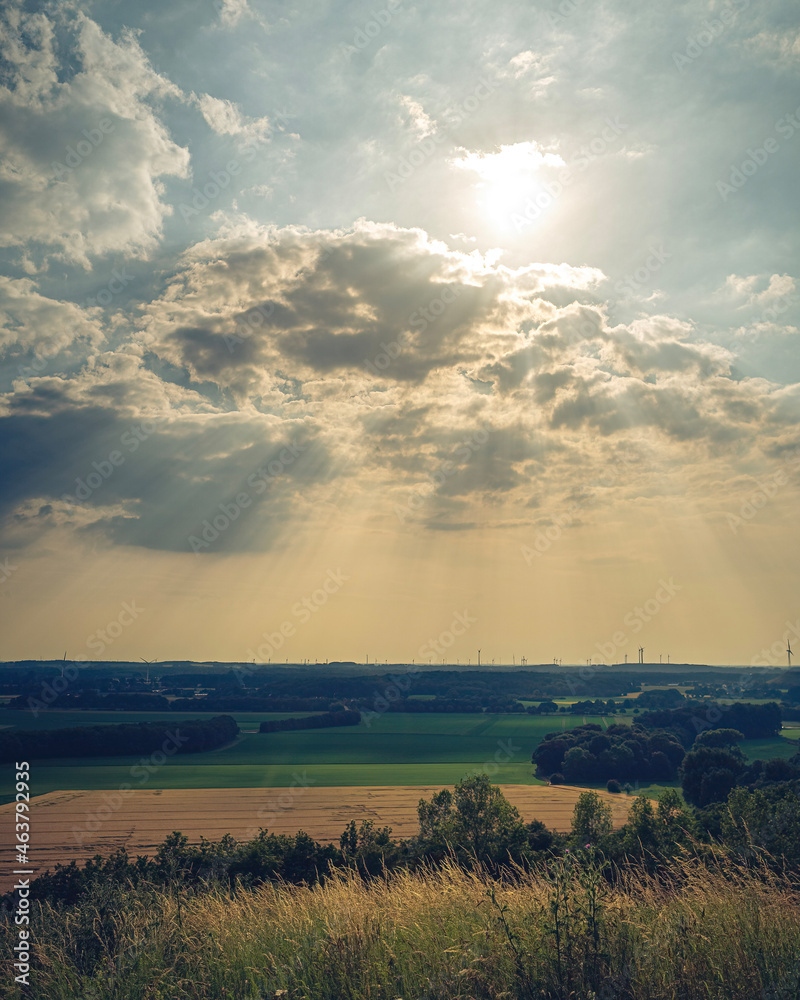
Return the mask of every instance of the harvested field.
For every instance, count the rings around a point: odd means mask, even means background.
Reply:
[[[395,837],[409,837],[418,831],[416,804],[444,786],[349,786],[345,787],[131,790],[125,797],[114,791],[58,791],[32,799],[30,857],[38,873],[73,860],[81,863],[97,854],[108,855],[122,846],[132,855],[152,855],[166,836],[176,829],[197,843],[202,836],[214,841],[229,833],[239,840],[251,839],[262,825],[275,833],[294,833],[301,829],[320,842],[336,842],[349,821],[372,820],[377,827],[390,826]],[[503,792],[527,822],[538,818],[553,830],[568,831],[575,802],[583,789],[560,786],[501,785]],[[612,806],[616,826],[624,823],[632,798],[600,791],[599,795]],[[13,844],[14,804],[0,805],[0,844]],[[0,853],[0,891],[6,891],[12,886],[13,855],[7,848]]]

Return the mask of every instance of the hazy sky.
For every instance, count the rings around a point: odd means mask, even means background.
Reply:
[[[800,11],[795,0],[436,2],[81,2],[5,3],[0,30],[0,389],[1,657],[129,658],[430,660],[568,662],[646,659],[748,664],[766,648],[777,665],[786,623],[800,620],[800,353],[798,273]]]

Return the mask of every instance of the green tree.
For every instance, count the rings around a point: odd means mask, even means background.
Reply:
[[[659,797],[657,808],[657,825],[659,841],[663,853],[671,856],[679,844],[685,843],[693,830],[694,822],[686,810],[680,795],[675,789],[664,789]]]
[[[698,747],[691,750],[685,757],[681,767],[682,787],[684,798],[693,805],[703,807],[711,803],[724,801],[735,785],[738,777],[745,768],[743,756],[739,748]]]
[[[626,825],[623,831],[623,845],[628,853],[652,852],[658,847],[658,830],[656,814],[651,801],[645,795],[638,795],[630,807]]]
[[[418,810],[420,829],[420,845],[425,853],[440,853],[444,850],[451,850],[462,857],[469,856],[484,862],[501,862],[520,857],[528,841],[527,832],[517,809],[508,802],[499,787],[491,785],[489,777],[483,774],[466,778],[459,782],[452,793],[446,790],[435,794],[430,803],[420,799]]]
[[[730,749],[735,748],[738,750],[737,744],[745,738],[743,733],[738,730],[730,728],[720,728],[722,729],[707,730],[698,734],[693,744],[693,748],[705,747]]]
[[[610,834],[613,828],[612,813],[611,807],[601,799],[599,795],[592,790],[581,793],[576,803],[571,821],[572,835],[575,842],[581,844],[589,843],[596,846],[600,840]]]
[[[368,874],[377,874],[394,865],[397,858],[399,845],[391,839],[391,827],[376,828],[371,820],[362,821],[359,828],[352,819],[340,836],[340,848],[345,862]]]

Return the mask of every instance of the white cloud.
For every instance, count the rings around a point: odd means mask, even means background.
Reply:
[[[215,0],[215,8],[218,10],[222,24],[228,27],[236,25],[245,17],[252,16],[252,12],[249,7],[248,0]]]
[[[251,142],[264,141],[272,129],[266,116],[258,119],[246,118],[235,103],[205,94],[198,95],[193,94],[192,99],[197,105],[209,127],[217,134],[242,137]]]
[[[14,345],[26,349],[36,348],[40,353],[55,354],[79,339],[85,341],[85,347],[93,348],[105,340],[98,309],[84,309],[72,303],[45,297],[38,292],[35,283],[29,279],[16,279],[0,276],[0,355]]]
[[[722,293],[737,302],[739,309],[772,306],[776,301],[792,295],[796,290],[796,280],[787,274],[776,274],[768,275],[749,275],[745,276],[732,274],[727,277]]]
[[[559,154],[542,150],[536,141],[527,141],[508,145],[502,145],[498,153],[488,153],[459,149],[460,157],[452,161],[455,167],[476,172],[487,184],[498,184],[512,183],[539,171],[543,166],[565,167],[565,162]]]
[[[405,116],[411,129],[418,141],[436,132],[438,125],[424,110],[420,103],[407,95],[401,95],[400,103],[405,112]]]
[[[94,22],[65,8],[60,11],[60,23],[79,69],[70,75],[54,54],[54,23],[42,15],[26,15],[13,8],[6,13],[1,44],[11,68],[8,84],[0,88],[0,107],[5,109],[0,141],[5,165],[0,180],[0,243],[23,250],[19,257],[30,262],[31,254],[64,259],[90,267],[93,257],[113,252],[143,255],[154,248],[171,207],[164,200],[160,176],[187,176],[189,154],[171,140],[151,101],[181,94],[167,79],[153,71],[133,32],[123,32],[118,43],[111,40]]]
[[[748,47],[759,57],[772,63],[778,63],[788,69],[794,66],[800,58],[800,30],[791,28],[780,32],[767,30],[760,32],[748,40]]]

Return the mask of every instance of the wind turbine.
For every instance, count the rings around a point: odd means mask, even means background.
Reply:
[[[643,659],[644,647],[640,647],[638,648],[639,656],[639,663],[643,665]]]
[[[787,653],[788,667],[791,668],[791,658],[793,654],[791,647],[790,639],[787,638]]]
[[[149,684],[149,669],[150,663],[155,662],[155,658],[149,661],[141,657],[139,658],[145,663],[147,667],[146,674],[146,683]]]

